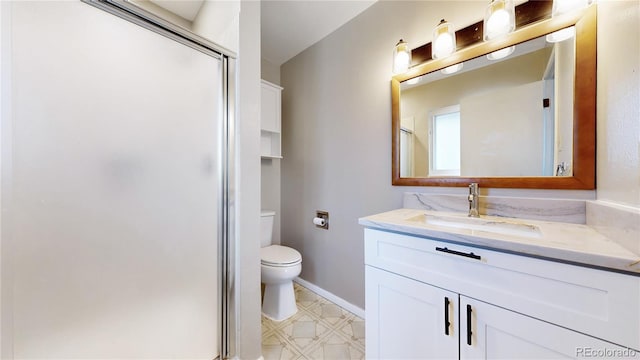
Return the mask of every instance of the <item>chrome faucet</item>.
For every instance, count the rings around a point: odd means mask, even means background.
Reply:
[[[469,205],[469,212],[468,216],[471,217],[479,217],[479,201],[478,184],[476,183],[471,183],[469,186],[469,193],[468,197]]]

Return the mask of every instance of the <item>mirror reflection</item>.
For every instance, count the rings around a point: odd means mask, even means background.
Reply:
[[[436,71],[402,82],[400,86],[400,176],[411,178],[440,176],[489,177],[516,176],[572,176],[573,117],[575,65],[575,38],[549,44],[543,36],[517,45],[514,50],[505,49],[506,57],[495,60],[488,59],[497,57],[495,53],[473,59],[449,68]]]

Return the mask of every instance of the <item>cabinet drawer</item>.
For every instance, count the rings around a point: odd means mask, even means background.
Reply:
[[[436,240],[365,228],[365,263],[369,265],[511,310],[618,344],[640,350],[640,278],[633,276],[495,251]],[[437,248],[463,253],[474,253],[474,258],[435,250]]]

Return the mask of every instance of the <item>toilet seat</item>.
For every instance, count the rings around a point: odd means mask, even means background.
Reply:
[[[284,246],[278,245],[273,245],[261,248],[261,264],[264,265],[276,267],[287,267],[296,265],[301,263],[302,259],[301,254],[296,250],[292,248]]]

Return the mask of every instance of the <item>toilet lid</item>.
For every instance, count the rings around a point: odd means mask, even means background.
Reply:
[[[261,263],[267,265],[275,266],[292,265],[301,262],[301,254],[297,250],[284,246],[276,245],[272,245],[262,248],[261,249]]]

